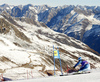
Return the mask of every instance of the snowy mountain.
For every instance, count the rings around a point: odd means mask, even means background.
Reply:
[[[82,42],[73,38],[69,37],[65,34],[56,32],[51,29],[42,22],[38,22],[36,18],[36,20],[34,20],[26,16],[26,15],[27,14],[22,14],[22,17],[12,17],[11,14],[5,11],[2,11],[2,13],[0,16],[0,73],[3,73],[4,77],[6,77],[14,80],[17,79],[26,79],[27,77],[27,73],[31,73],[33,76],[34,77],[41,77],[48,76],[48,72],[49,73],[53,75],[54,66],[53,57],[53,46],[54,44],[55,48],[59,47],[59,50],[62,64],[63,72],[66,71],[67,67],[68,64],[69,68],[73,67],[77,61],[77,58],[81,56],[83,58],[89,61],[91,68],[100,68],[100,54],[95,51]],[[56,59],[56,74],[60,74],[60,71],[59,60]],[[28,14],[31,16],[33,15],[37,18],[36,13],[39,13],[35,10],[30,11],[35,8],[35,7],[29,5],[30,10],[29,9],[29,12],[36,12],[35,15],[33,14]],[[27,8],[25,5],[24,7],[20,5],[20,6],[16,8],[19,8],[18,11],[15,9],[17,13],[18,12],[20,8],[21,9],[26,8],[27,11]],[[22,11],[25,13],[25,12],[29,13],[26,11]],[[12,9],[13,9],[16,7],[14,6]],[[47,10],[49,8],[45,9]],[[15,15],[19,16],[17,14]],[[44,6],[46,7],[48,6]],[[30,78],[29,76],[28,78]],[[29,75],[30,77],[30,74]]]
[[[22,5],[14,6],[6,4],[4,4],[0,6],[0,13],[5,12],[6,12],[13,17],[24,18],[24,17],[31,18],[33,20],[37,20],[37,21],[45,23],[47,26],[55,31],[62,33],[64,33],[69,36],[79,40],[83,42],[96,51],[100,53],[100,47],[99,43],[100,37],[99,38],[100,34],[99,33],[100,31],[98,30],[100,26],[100,6],[82,6],[78,5],[76,6],[72,5],[68,5],[53,7],[51,7],[47,5],[31,5],[33,4]]]
[[[48,9],[50,10],[46,10],[38,15],[39,21],[43,22],[49,27],[55,31],[67,34],[69,36],[74,37],[74,38],[79,40],[87,44],[88,46],[97,51],[100,53],[100,46],[99,48],[100,41],[99,43],[100,37],[98,36],[100,36],[99,32],[100,32],[99,28],[100,26],[100,8],[99,6],[95,7],[97,6],[74,6],[72,5],[68,6],[66,5],[64,6],[53,8]]]

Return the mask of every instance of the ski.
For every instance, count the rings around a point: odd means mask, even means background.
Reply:
[[[92,73],[90,71],[86,72],[82,72],[84,71],[80,72],[77,72],[67,73],[59,76],[65,76],[74,75],[83,74]]]

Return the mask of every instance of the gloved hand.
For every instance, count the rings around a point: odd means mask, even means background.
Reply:
[[[75,67],[72,68],[75,69]]]
[[[75,70],[75,67],[72,67],[72,70]]]

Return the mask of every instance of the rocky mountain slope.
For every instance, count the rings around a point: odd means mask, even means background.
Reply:
[[[98,53],[90,48],[85,44],[80,41],[73,38],[69,37],[66,35],[61,33],[55,32],[48,27],[43,23],[38,22],[28,18],[12,18],[8,13],[4,12],[2,13],[4,14],[0,15],[0,73],[3,73],[4,76],[11,79],[23,79],[27,78],[27,73],[33,73],[32,75],[35,77],[41,77],[46,76],[49,74],[47,73],[53,74],[54,67],[53,58],[53,46],[54,44],[55,48],[59,47],[59,50],[62,64],[63,72],[67,69],[67,64],[69,67],[69,68],[73,67],[76,62],[77,62],[77,58],[81,56],[83,58],[89,61],[91,65],[91,68],[99,68],[100,66],[100,57]],[[56,73],[59,74],[60,74],[60,70],[59,61],[60,60],[56,59]]]
[[[47,9],[43,12],[39,13],[39,21],[44,22],[47,26],[56,31],[59,32],[66,34],[69,36],[74,37],[74,38],[79,40],[87,44],[88,46],[97,51],[100,53],[100,46],[99,48],[100,42],[99,44],[100,36],[99,38],[100,34],[100,29],[99,31],[100,23],[100,7],[98,6],[72,6],[74,5],[66,6],[67,5],[59,7],[54,8],[50,8],[50,10],[47,6]],[[38,11],[38,8],[37,9]]]
[[[76,6],[72,5],[68,5],[53,7],[51,7],[47,5],[35,6],[31,4],[25,5],[20,5],[16,6],[5,4],[4,4],[0,6],[0,13],[6,12],[10,14],[13,17],[20,18],[20,20],[25,17],[30,18],[33,20],[37,20],[37,21],[45,23],[47,26],[55,31],[66,34],[69,36],[74,37],[74,38],[79,40],[85,43],[90,47],[100,53],[100,47],[99,43],[100,37],[99,38],[100,34],[99,32],[100,22],[100,6],[82,6],[78,5]]]

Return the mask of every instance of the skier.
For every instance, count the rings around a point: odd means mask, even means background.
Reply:
[[[80,64],[81,64],[81,66],[79,70],[77,71],[80,72],[85,72],[90,71],[90,64],[85,60],[80,57],[79,56],[78,61],[73,68],[76,69],[74,68]]]

